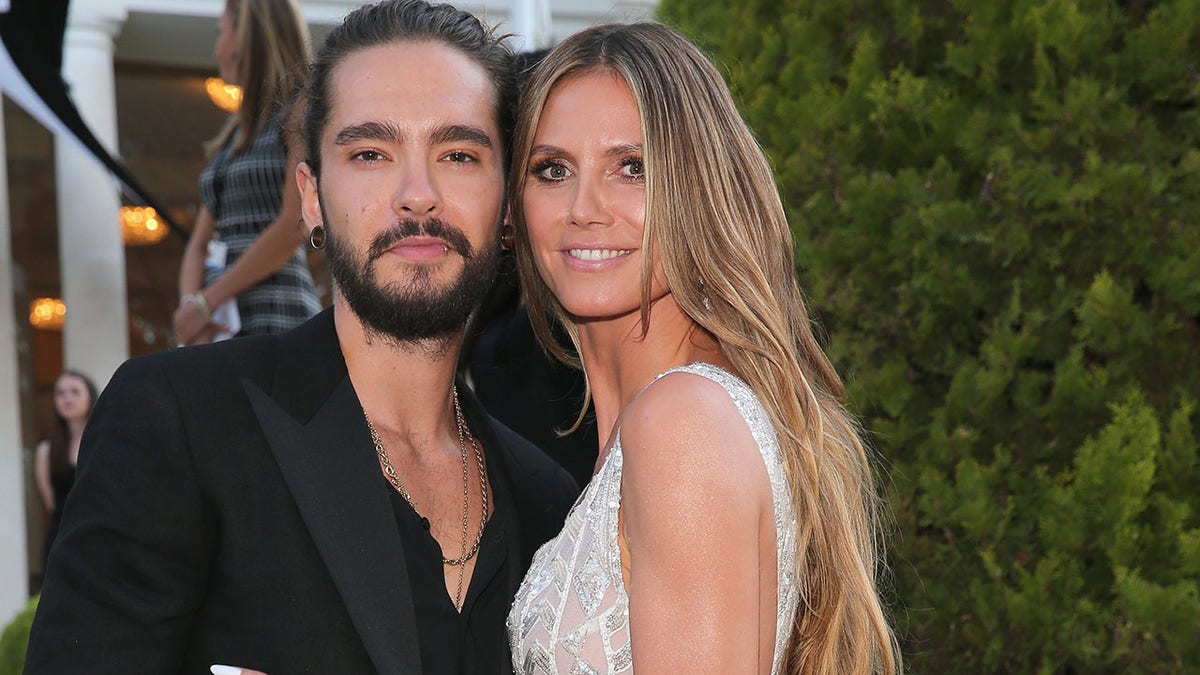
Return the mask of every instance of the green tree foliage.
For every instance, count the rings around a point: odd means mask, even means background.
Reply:
[[[35,613],[38,599],[35,595],[0,633],[0,675],[20,675],[23,669],[30,633],[31,626]]]
[[[913,673],[1200,673],[1200,464],[1196,461],[1200,377],[1200,4],[1194,0],[1123,2],[1052,0],[662,0],[660,15],[707,48],[724,69],[746,117],[770,155],[795,233],[802,281],[829,336],[829,350],[850,382],[851,398],[889,469],[885,478],[897,527],[892,553],[897,623]]]

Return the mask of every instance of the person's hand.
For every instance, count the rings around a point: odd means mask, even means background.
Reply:
[[[215,332],[211,323],[211,313],[206,311],[206,307],[196,300],[204,296],[197,294],[184,296],[173,316],[173,327],[176,335],[181,345],[199,344],[210,342]],[[202,339],[205,333],[207,333],[207,339]]]
[[[217,664],[213,664],[210,668],[210,672],[214,675],[267,675],[259,671],[247,669],[234,666],[223,665]]]
[[[224,329],[224,326],[215,323],[211,323],[206,326],[190,341],[185,343],[181,342],[180,346],[191,345],[197,345],[208,344],[214,341],[216,334]]]

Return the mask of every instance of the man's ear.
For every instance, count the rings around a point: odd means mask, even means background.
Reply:
[[[301,198],[301,213],[306,224],[307,230],[305,236],[315,227],[319,225],[324,226],[322,212],[320,205],[318,187],[318,180],[307,161],[299,161],[296,166],[295,177]]]

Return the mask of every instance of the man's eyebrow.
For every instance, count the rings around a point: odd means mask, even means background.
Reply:
[[[468,125],[452,124],[439,127],[432,132],[429,139],[431,145],[438,145],[463,142],[477,145],[489,149],[494,148],[494,143],[490,135],[482,129]]]
[[[391,142],[401,142],[404,135],[400,128],[388,122],[370,121],[348,126],[340,130],[334,138],[334,145],[347,145],[357,141],[368,140]]]

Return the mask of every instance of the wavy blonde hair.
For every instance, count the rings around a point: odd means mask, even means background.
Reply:
[[[205,145],[210,156],[227,143],[238,132],[230,153],[237,154],[250,145],[268,123],[307,82],[312,55],[309,32],[295,0],[226,0],[225,11],[231,14],[237,34],[238,56],[236,67],[237,84],[242,88],[241,104],[214,138]]]
[[[877,523],[881,506],[858,427],[843,405],[844,386],[816,340],[795,274],[792,236],[767,158],[738,112],[723,78],[703,53],[674,30],[656,23],[596,26],[573,35],[554,49],[533,73],[522,97],[513,149],[510,202],[517,232],[516,254],[530,319],[543,347],[565,362],[579,366],[578,331],[536,271],[524,217],[522,199],[534,135],[549,94],[565,79],[582,73],[605,72],[620,75],[634,93],[643,127],[646,208],[642,265],[642,331],[649,329],[651,267],[656,259],[678,305],[717,341],[723,353],[763,403],[777,433],[797,515],[797,572],[801,601],[784,662],[789,673],[900,672],[900,651],[878,593],[877,572],[880,562]],[[561,347],[551,335],[551,321],[562,323],[576,348],[574,355]]]

